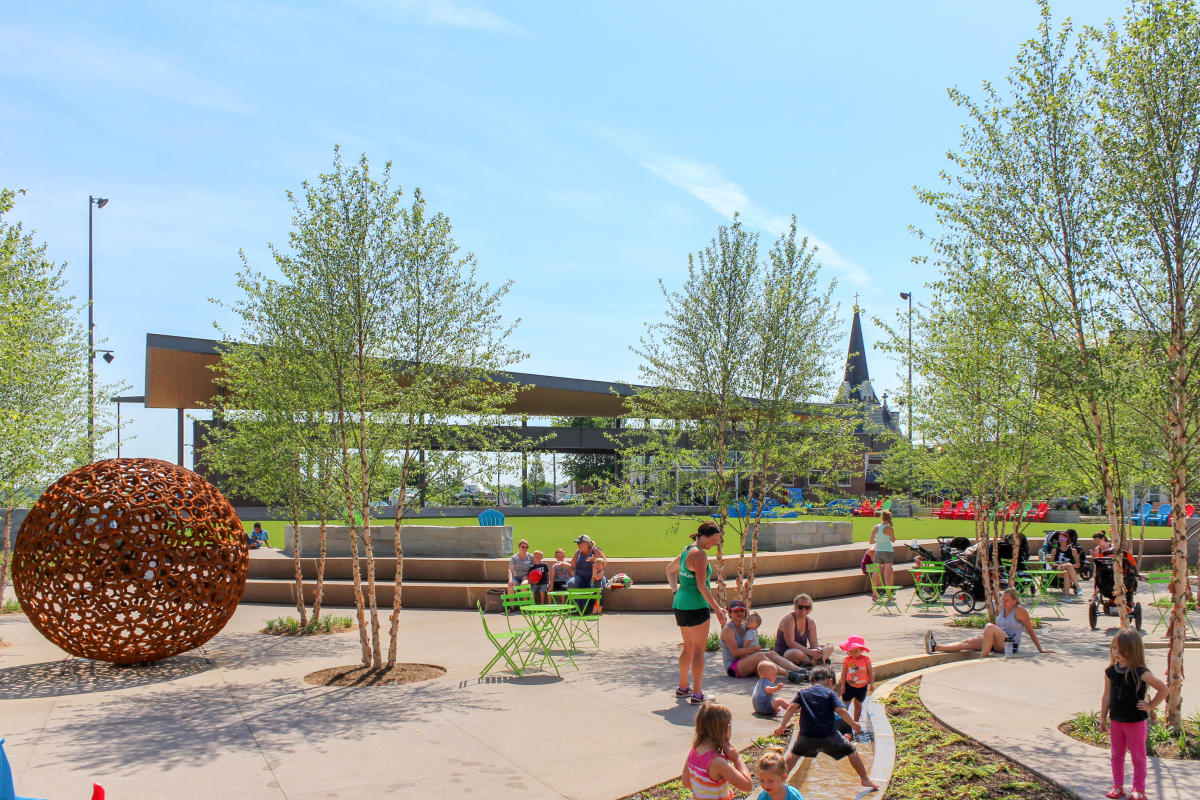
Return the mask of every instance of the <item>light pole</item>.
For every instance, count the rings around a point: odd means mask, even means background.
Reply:
[[[93,254],[93,208],[103,208],[110,201],[106,198],[89,196],[88,308],[88,348],[89,352],[88,399],[88,427],[87,431],[89,451],[89,462],[95,461],[94,414],[95,399],[94,394],[94,362],[96,354],[94,336]],[[112,356],[111,351],[106,351],[106,360],[111,364]]]
[[[906,393],[908,438],[911,448],[912,442],[912,292],[900,292],[901,299],[908,301],[908,369]]]

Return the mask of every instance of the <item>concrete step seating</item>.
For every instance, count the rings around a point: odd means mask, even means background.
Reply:
[[[784,604],[803,591],[817,598],[855,594],[869,591],[869,582],[858,566],[867,545],[857,544],[758,555],[754,594],[756,604]],[[487,590],[503,586],[507,580],[507,559],[441,558],[405,558],[404,567],[403,605],[418,608],[474,608],[476,601],[484,604]],[[670,610],[672,597],[664,574],[669,558],[608,559],[608,574],[627,573],[635,583],[629,588],[606,592],[605,605],[607,609],[633,611]],[[292,559],[276,551],[254,551],[242,602],[286,604],[294,603],[294,565]],[[333,607],[354,605],[351,559],[330,557],[325,564],[324,604]],[[376,558],[377,604],[390,607],[393,597],[395,558]],[[895,572],[897,585],[911,586],[911,551],[902,545],[898,548]],[[311,602],[315,593],[316,559],[301,559],[307,601]],[[727,589],[735,589],[738,557],[726,557]],[[365,560],[360,560],[360,573],[365,581]]]
[[[858,567],[867,544],[845,545],[775,553],[759,553],[753,598],[756,605],[786,604],[802,591],[818,599],[869,592],[869,583]],[[486,590],[504,586],[507,580],[507,559],[459,558],[405,558],[403,600],[405,607],[474,609],[476,601],[486,605]],[[668,558],[608,559],[608,575],[624,572],[634,580],[634,586],[605,593],[605,607],[613,611],[669,611],[672,599],[664,574]],[[249,576],[242,600],[247,603],[294,604],[294,565],[292,559],[273,549],[251,552]],[[324,604],[331,607],[353,607],[354,599],[350,558],[328,558],[326,568]],[[393,597],[395,558],[375,558],[378,605],[390,607]],[[1143,571],[1169,566],[1169,540],[1146,540]],[[896,555],[895,584],[911,587],[912,550],[899,542]],[[315,591],[316,559],[301,559],[307,603],[312,601]],[[727,590],[734,590],[738,558],[734,555],[726,558]],[[365,584],[365,559],[359,565]],[[925,546],[937,552],[937,544]]]

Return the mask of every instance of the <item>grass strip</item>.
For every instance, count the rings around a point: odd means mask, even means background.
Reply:
[[[295,617],[279,617],[268,620],[262,632],[273,635],[291,636],[329,634],[350,630],[354,627],[354,622],[350,617],[325,614],[318,621],[309,620],[307,625],[302,628],[299,619]]]
[[[893,692],[885,705],[895,737],[896,760],[892,778],[885,800],[928,800],[935,798],[950,800],[1074,800],[1074,796],[1045,781],[1020,765],[998,754],[975,741],[953,732],[934,717],[921,702],[919,681],[899,687]]]

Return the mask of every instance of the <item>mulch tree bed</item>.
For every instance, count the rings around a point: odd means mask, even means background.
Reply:
[[[619,800],[687,800],[692,797],[691,791],[683,788],[679,776],[673,779],[623,797]],[[771,747],[785,747],[787,742],[784,738],[773,736],[762,736],[755,740],[752,745],[740,751],[741,758],[749,765],[752,775],[754,772],[754,763]],[[735,791],[733,797],[737,800],[758,794],[760,790],[756,788],[750,793]],[[677,758],[680,769],[687,754],[680,753]]]
[[[390,669],[385,668],[376,670],[359,664],[327,668],[305,675],[305,682],[317,686],[358,687],[413,683],[440,677],[446,673],[446,668],[434,665],[410,663],[398,663]]]
[[[891,782],[884,800],[929,800],[935,798],[951,800],[1075,800],[1074,795],[1063,790],[1020,765],[972,739],[962,736],[945,726],[930,713],[920,700],[919,681],[896,689],[885,705],[895,735],[896,761]]]

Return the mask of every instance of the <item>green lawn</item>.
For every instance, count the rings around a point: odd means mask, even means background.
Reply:
[[[514,527],[514,539],[526,538],[534,549],[541,549],[550,558],[556,548],[563,548],[569,556],[575,549],[573,539],[583,533],[590,535],[609,557],[650,557],[676,555],[687,541],[687,534],[695,530],[698,520],[652,516],[510,517],[506,521]],[[899,539],[933,540],[938,536],[973,536],[973,522],[924,518],[912,519],[900,518],[895,521],[895,530]],[[1031,524],[1025,530],[1032,543],[1043,536],[1046,530],[1073,527],[1083,539],[1107,525],[1061,524]],[[873,525],[878,523],[878,518],[852,518],[855,541],[867,541]],[[283,547],[284,521],[263,522],[273,547]],[[475,517],[421,519],[413,524],[446,525],[476,525]],[[1147,538],[1166,538],[1170,532],[1169,527],[1146,528]],[[834,519],[823,517],[806,517],[803,519]],[[381,524],[390,524],[390,520],[380,520]],[[252,523],[245,523],[246,530],[250,529]]]

